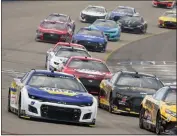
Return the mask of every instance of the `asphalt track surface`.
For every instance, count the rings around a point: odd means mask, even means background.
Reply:
[[[81,10],[90,4],[95,5],[100,5],[104,6],[109,10],[114,9],[116,5],[128,5],[136,8],[138,12],[140,12],[148,22],[148,32],[144,35],[139,35],[122,33],[120,42],[109,42],[107,52],[105,53],[92,53],[93,56],[102,59],[106,59],[106,56],[110,54],[114,50],[119,48],[131,42],[159,33],[168,32],[169,30],[157,28],[157,19],[166,9],[153,8],[150,1],[141,1],[137,2],[133,1],[94,1],[72,2],[66,1],[64,2],[60,1],[58,2],[54,1],[50,2],[38,1],[33,2],[29,1],[25,2],[21,1],[22,2],[3,2],[2,5],[2,99],[2,133],[7,134],[153,134],[150,132],[138,128],[138,120],[136,117],[121,115],[115,115],[99,109],[98,113],[96,126],[92,128],[74,125],[72,124],[62,124],[54,122],[37,121],[20,119],[15,115],[7,112],[7,100],[8,88],[13,77],[28,70],[33,68],[40,69],[44,69],[45,52],[52,46],[52,44],[35,42],[35,32],[40,21],[41,20],[51,13],[55,12],[68,14],[76,21],[77,29],[89,24],[81,23],[79,22],[78,17]],[[151,42],[156,43],[156,49],[163,54],[165,49],[169,49],[169,47],[165,47],[163,40],[169,39],[169,41],[174,40],[174,35],[170,33],[164,38],[158,37],[160,44],[158,44],[157,40],[152,38],[147,44],[142,41],[135,43],[138,47],[133,55],[134,50],[131,45],[126,46],[120,50],[127,51],[127,58],[134,58],[139,61],[152,59],[150,57],[155,52],[146,47],[146,52],[142,51],[144,50],[141,46],[140,52],[144,54],[137,58],[137,56],[141,42],[145,45],[152,47]],[[158,54],[157,60],[168,60],[174,58],[173,55],[163,55],[161,58]],[[117,61],[110,65],[117,67]],[[174,54],[176,50],[172,46],[172,53]],[[124,52],[120,58],[126,58]],[[177,46],[175,42],[173,46]],[[119,56],[121,54],[118,50]],[[166,56],[171,56],[167,58]],[[129,51],[126,50],[133,50]]]

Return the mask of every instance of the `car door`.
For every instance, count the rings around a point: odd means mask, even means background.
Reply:
[[[151,101],[152,103],[152,115],[151,113],[152,117],[152,120],[151,120],[154,124],[156,121],[156,119],[157,113],[160,107],[159,107],[162,101],[167,90],[167,87],[166,87],[159,89],[153,96],[153,100]]]

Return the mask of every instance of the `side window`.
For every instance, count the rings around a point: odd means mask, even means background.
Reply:
[[[141,22],[144,22],[144,20],[141,16]]]
[[[70,17],[68,17],[68,22],[71,22],[72,21]]]
[[[112,77],[110,81],[113,85],[116,81],[117,79],[117,77],[121,74],[119,72],[117,73],[115,73]]]
[[[28,76],[29,74],[29,72],[27,73],[22,77],[21,82],[23,83]]]
[[[167,88],[160,88],[162,89],[158,90],[154,96],[155,99],[158,100],[162,100],[166,92]]]
[[[60,46],[58,46],[54,48],[53,52],[55,52],[59,50]]]

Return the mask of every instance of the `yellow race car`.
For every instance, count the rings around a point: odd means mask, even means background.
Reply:
[[[176,15],[176,10],[169,10],[171,11],[166,11],[160,18],[159,16],[158,22],[158,26],[162,28],[162,27],[165,28],[177,28]]]
[[[168,134],[172,135],[177,134],[177,125],[176,106],[176,92],[177,94],[176,86],[165,86],[157,91],[154,95],[147,95],[143,100],[141,104],[141,107],[139,117],[139,127],[142,129],[146,129],[151,130],[156,132],[156,134]]]

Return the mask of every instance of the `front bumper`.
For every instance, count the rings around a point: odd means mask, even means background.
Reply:
[[[115,98],[113,102],[113,112],[118,112],[125,113],[134,114],[138,115],[140,110],[140,105],[143,99],[144,98],[136,97],[131,97],[133,98],[129,98],[125,101],[122,100],[118,98]]]
[[[121,28],[122,32],[132,32],[141,33],[142,29],[141,27],[137,27],[125,26],[122,25]]]
[[[36,100],[28,98],[24,98],[26,99],[23,99],[23,103],[22,107],[21,107],[25,117],[31,117],[44,119],[51,120],[62,121],[67,122],[71,122],[85,124],[90,124],[90,125],[95,123],[97,111],[97,105],[95,105],[95,103],[91,106],[79,107],[81,106],[69,105],[61,104],[49,102],[43,102]]]
[[[177,122],[172,122],[168,123],[164,126],[165,128],[164,132],[162,132],[162,134],[167,135],[177,135]]]
[[[114,33],[104,32],[104,33],[107,37],[109,41],[116,40],[120,40],[120,33],[116,32]]]
[[[44,33],[41,35],[36,34],[36,41],[40,41],[43,42],[41,41],[46,42],[53,43],[64,42],[71,41],[71,38],[69,37],[65,38],[61,38],[62,35],[50,33]]]
[[[83,45],[88,51],[106,51],[107,43],[92,42],[91,41],[81,40],[77,40],[75,43]]]
[[[159,27],[168,28],[176,29],[177,27],[177,22],[165,21],[164,22],[160,22],[159,25]]]
[[[98,19],[105,19],[105,16],[97,16],[85,15],[81,14],[79,17],[80,21],[85,22],[92,23]]]

